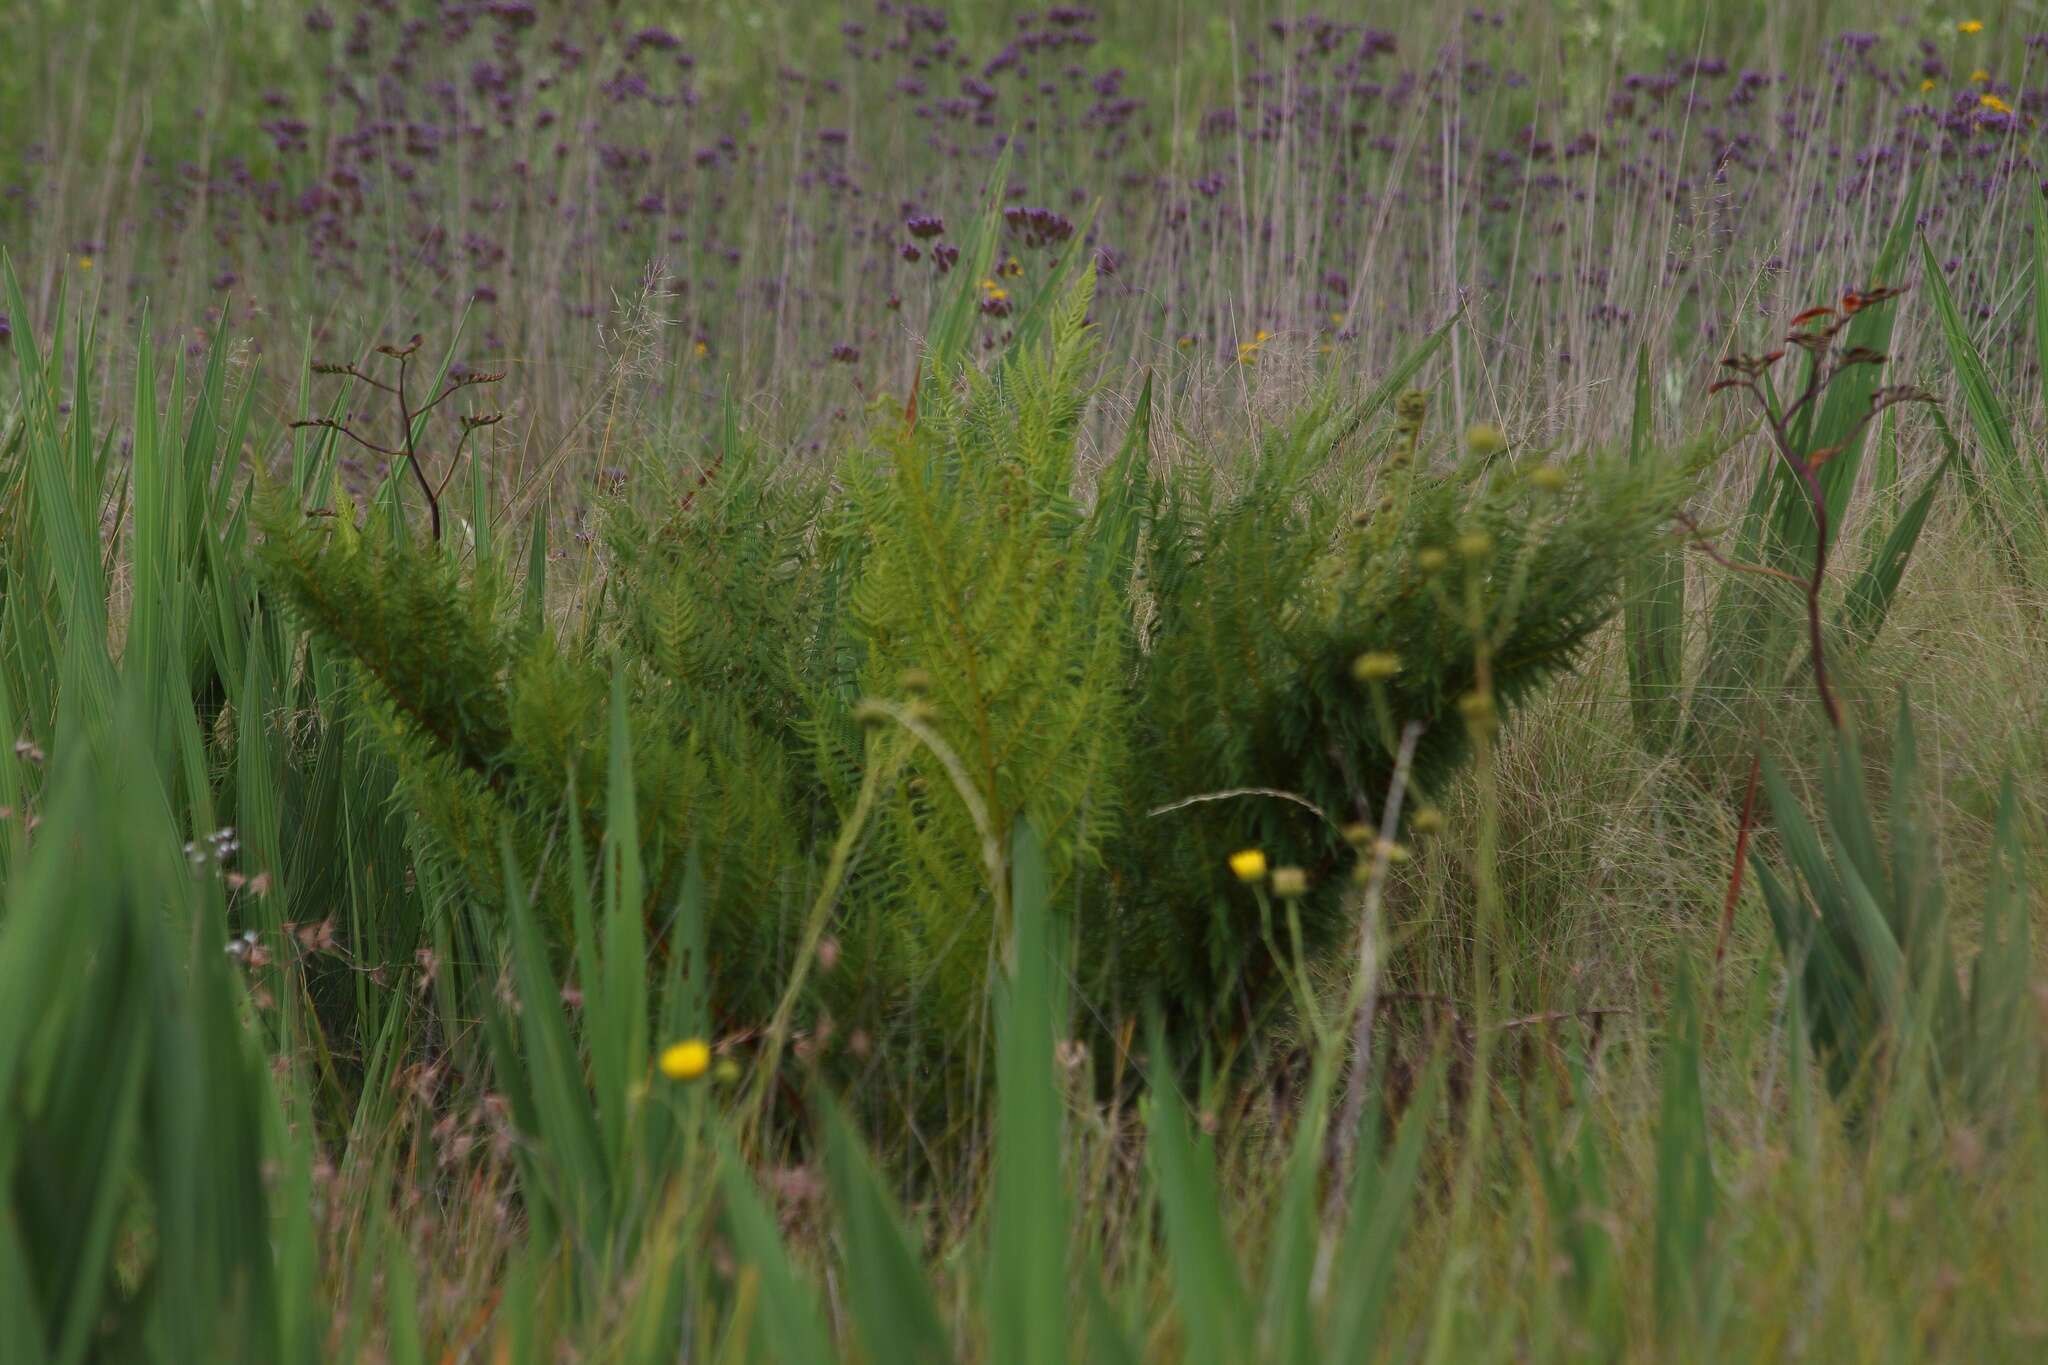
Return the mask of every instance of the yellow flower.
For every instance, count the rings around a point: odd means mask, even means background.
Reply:
[[[1238,851],[1229,856],[1228,863],[1230,870],[1242,883],[1255,884],[1264,880],[1268,871],[1267,858],[1261,849],[1251,848]]]
[[[1441,547],[1425,547],[1416,552],[1416,564],[1425,572],[1433,572],[1443,569],[1448,562],[1448,555]]]
[[[1979,103],[1981,107],[2002,114],[2009,114],[2013,112],[2012,106],[1998,96],[1990,94],[1985,94],[1980,97]]]
[[[1398,674],[1401,668],[1401,661],[1397,654],[1384,651],[1375,651],[1362,654],[1354,661],[1352,673],[1357,680],[1368,683],[1388,681]]]
[[[1935,82],[1931,79],[1924,79],[1919,86],[1921,93],[1927,93],[1932,91],[1935,87]]]
[[[691,1081],[703,1076],[710,1067],[712,1058],[709,1045],[701,1039],[691,1039],[672,1044],[661,1052],[658,1065],[663,1075],[674,1081]]]
[[[1194,343],[1193,337],[1183,335],[1178,339],[1177,344],[1181,349],[1187,349],[1192,347]]]
[[[1957,23],[1957,32],[1966,35],[1974,35],[1982,32],[1984,25],[1981,20],[1971,19]]]
[[[985,277],[980,282],[980,288],[985,292],[994,291],[1000,287],[995,279]]]
[[[93,258],[89,255],[83,255],[78,258],[78,268],[82,271],[89,271],[93,268],[94,262]]]
[[[695,356],[700,359],[708,356],[708,346],[706,342],[700,340],[695,343],[693,348]]]
[[[1330,322],[1334,325],[1341,325],[1343,321],[1343,313],[1333,312],[1329,316]]]
[[[1305,870],[1296,866],[1285,866],[1273,869],[1272,884],[1274,893],[1283,899],[1290,900],[1303,896],[1308,888],[1308,879]]]
[[[1006,289],[999,287],[995,287],[987,290],[987,297],[992,301],[999,301],[1007,299],[1008,295]]]
[[[1987,70],[1980,68],[1973,71],[1969,78],[1972,83],[1988,84],[1991,78]]]
[[[1254,339],[1254,343],[1263,343],[1272,338],[1273,334],[1262,328],[1256,331]]]

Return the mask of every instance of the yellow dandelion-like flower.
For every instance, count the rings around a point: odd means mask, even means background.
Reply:
[[[1261,344],[1271,339],[1274,334],[1262,328],[1255,331],[1254,342]]]
[[[709,352],[708,344],[701,340],[694,343],[693,350],[696,357],[700,359],[707,357]]]
[[[1922,80],[1919,88],[1921,93],[1928,93],[1935,89],[1935,83],[1931,78]]]
[[[710,1046],[702,1039],[691,1039],[675,1043],[663,1049],[658,1060],[658,1068],[664,1076],[674,1081],[690,1081],[700,1078],[710,1069],[712,1058]]]
[[[1228,864],[1233,875],[1246,884],[1255,884],[1264,880],[1268,872],[1268,863],[1263,851],[1256,848],[1249,848],[1230,854]]]
[[[1991,78],[1987,69],[1979,68],[1972,72],[1969,78],[1971,82],[1981,84],[1988,84]]]
[[[1966,35],[1974,35],[1982,32],[1984,28],[1982,20],[1970,19],[1957,23],[1957,32]]]
[[[1334,325],[1341,325],[1343,321],[1343,314],[1338,312],[1332,312],[1329,316],[1330,322]]]
[[[78,259],[77,263],[78,267],[81,271],[89,271],[93,269],[94,261],[90,255],[81,255]]]
[[[1177,340],[1177,346],[1182,349],[1187,349],[1192,347],[1194,343],[1194,338],[1184,335]]]
[[[1980,96],[1979,103],[1982,108],[2001,114],[2009,114],[2013,112],[2012,106],[1998,96],[1988,93]]]

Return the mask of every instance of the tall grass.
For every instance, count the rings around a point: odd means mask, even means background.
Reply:
[[[1677,214],[1577,230],[1543,257],[1585,304],[1587,270],[1627,324],[1504,288],[1378,399],[1423,389],[1452,439],[1501,423],[1508,449],[1474,459],[1483,481],[1525,479],[1551,442],[1693,482],[1691,526],[1634,561],[1621,625],[1509,724],[1479,727],[1475,774],[1367,796],[1354,844],[1362,881],[1331,879],[1341,947],[1286,978],[1243,1047],[1188,1048],[1166,1010],[1094,1018],[1084,881],[1029,818],[976,834],[944,894],[992,907],[983,1010],[991,1045],[972,1089],[944,1090],[928,1071],[867,1066],[859,1040],[807,1009],[758,1034],[720,1019],[714,902],[733,885],[700,843],[652,840],[671,737],[642,724],[605,509],[712,506],[702,471],[750,446],[763,484],[899,432],[976,352],[982,274],[947,295],[953,310],[853,376],[823,364],[791,379],[760,367],[845,339],[811,300],[755,324],[735,384],[691,380],[651,293],[601,356],[588,331],[535,311],[509,383],[516,428],[450,488],[443,567],[497,584],[504,629],[554,633],[604,661],[587,688],[577,806],[530,840],[482,838],[459,876],[352,659],[307,637],[257,568],[260,497],[348,517],[419,547],[403,468],[359,480],[335,432],[286,420],[351,416],[348,396],[279,357],[323,354],[402,313],[441,346],[460,311],[403,279],[326,307],[298,284],[229,308],[188,353],[200,267],[155,281],[150,313],[106,283],[167,245],[114,226],[140,219],[110,149],[184,145],[149,116],[204,71],[304,81],[291,31],[270,11],[178,7],[117,29],[30,8],[15,30],[45,59],[0,75],[0,126],[53,129],[51,210],[10,244],[0,388],[0,1359],[103,1360],[2036,1360],[2048,1341],[2048,1036],[2038,868],[2048,788],[2038,365],[2048,356],[2048,224],[2003,211],[1915,220],[1912,181],[1874,177],[1847,210],[1792,193],[1700,258],[1777,314],[1867,284],[1911,283],[1856,339],[1893,353],[1889,373],[1948,401],[1892,411],[1825,471],[1836,540],[1823,639],[1845,734],[1821,735],[1791,604],[1696,549],[1804,573],[1814,524],[1752,430],[1706,406],[1702,375],[1724,348],[1662,287]],[[1258,436],[1320,431],[1332,397],[1369,389],[1453,310],[1474,254],[1532,239],[1462,219],[1445,202],[1364,240],[1361,278],[1399,275],[1410,292],[1388,320],[1249,341],[1264,314],[1320,317],[1290,258],[1352,248],[1335,222],[1341,162],[1317,163],[1306,131],[1243,144],[1242,196],[1285,231],[1177,239],[1101,309],[1106,330],[1099,422],[1071,450],[1074,510],[1107,509],[1084,571],[1144,602],[1145,451],[1162,485],[1228,505],[1257,481]],[[945,799],[936,759],[912,773],[918,690],[785,739],[830,757],[802,845],[824,852],[761,871],[780,930],[864,879],[882,825],[860,793],[923,781]],[[1740,42],[1789,66],[1823,59],[1827,35],[1782,7],[1518,18],[1475,44],[1542,40],[1570,55],[1559,105],[1594,107],[1613,93],[1620,64],[1674,45]],[[1135,80],[1192,108],[1241,95],[1241,41],[1264,11],[1143,9],[1105,25]],[[836,42],[822,18],[721,10],[725,89],[777,46]],[[756,964],[773,1001],[817,984],[852,991],[856,945],[820,930]],[[1463,120],[1502,133],[1529,113],[1511,90],[1456,87],[1397,131],[1407,157]],[[66,53],[117,72],[159,49],[165,74],[113,100],[61,100]],[[1828,221],[1829,251],[1756,282],[1768,244]],[[1370,506],[1400,439],[1368,423],[1353,474]],[[1143,318],[1158,297],[1209,329],[1193,357]],[[752,487],[719,504],[721,535],[759,523],[779,505]],[[1050,310],[1062,279],[1014,286],[1013,330]],[[792,642],[742,641],[750,679],[779,677]],[[603,505],[563,476],[630,468],[624,499]],[[1820,406],[1804,448],[1840,444],[1854,409]],[[1185,124],[1157,129],[1155,156],[1193,172]],[[1284,512],[1342,504],[1312,477],[1288,486]],[[583,258],[591,283],[630,285],[639,263]],[[1287,917],[1279,887],[1235,888],[1240,908]],[[1141,40],[1170,33],[1173,65],[1136,75]],[[1008,15],[961,21],[964,42],[1008,32]],[[1140,210],[1106,206],[1130,242],[1149,241]],[[1868,110],[1832,108],[1826,127],[1851,133]]]

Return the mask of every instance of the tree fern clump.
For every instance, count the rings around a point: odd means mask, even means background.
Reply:
[[[1376,825],[1403,730],[1416,726],[1410,796],[1438,791],[1470,754],[1472,733],[1573,663],[1578,650],[1612,614],[1623,568],[1656,538],[1675,497],[1670,478],[1600,461],[1542,468],[1531,478],[1488,468],[1491,452],[1477,452],[1440,474],[1415,466],[1426,400],[1405,394],[1393,444],[1365,511],[1348,515],[1360,467],[1338,445],[1363,416],[1317,408],[1264,444],[1235,495],[1162,486],[1147,553],[1150,640],[1138,689],[1134,745],[1148,755],[1133,802],[1147,813],[1115,856],[1124,925],[1103,947],[1118,994],[1130,1000],[1153,990],[1200,1014],[1253,1004],[1277,935],[1225,865],[1229,852],[1250,846],[1307,871],[1310,890],[1296,905],[1305,951],[1321,953],[1353,926],[1340,891],[1360,822]]]
[[[1656,535],[1672,489],[1638,469],[1598,462],[1528,480],[1473,456],[1439,473],[1423,468],[1424,397],[1404,395],[1387,457],[1375,465],[1359,440],[1442,334],[1369,399],[1317,404],[1233,469],[1156,475],[1146,459],[1150,396],[1089,501],[1076,492],[1077,443],[1095,366],[1086,273],[987,371],[938,356],[912,410],[818,480],[771,477],[729,424],[718,459],[694,484],[621,500],[609,513],[607,579],[597,605],[558,632],[489,560],[470,569],[385,516],[312,519],[271,507],[269,571],[325,646],[355,659],[375,721],[444,857],[492,905],[502,885],[502,845],[547,878],[604,832],[605,710],[616,687],[627,703],[649,922],[658,928],[693,849],[705,867],[712,995],[729,1030],[765,1025],[806,949],[829,932],[835,969],[810,972],[794,1023],[860,1037],[951,1085],[983,1051],[989,971],[1007,943],[1000,852],[1021,820],[1040,835],[1055,896],[1070,912],[1084,1010],[1116,1021],[1156,998],[1195,1037],[1274,997],[1276,937],[1225,862],[1245,845],[1308,869],[1312,889],[1296,903],[1304,952],[1325,952],[1345,934],[1343,825],[1371,816],[1388,785],[1400,732],[1417,726],[1414,783],[1437,790],[1468,755],[1470,731],[1564,668],[1611,611],[1624,565]]]

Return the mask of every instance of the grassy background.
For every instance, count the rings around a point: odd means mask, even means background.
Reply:
[[[249,471],[305,494],[326,486],[338,449],[286,421],[321,409],[303,363],[423,330],[434,353],[483,334],[469,279],[373,271],[359,293],[317,279],[289,233],[243,255],[225,301],[210,285],[222,266],[159,222],[143,159],[271,157],[255,92],[278,88],[321,137],[338,128],[301,15],[268,5],[16,4],[0,84],[0,171],[35,188],[0,205],[0,230],[19,276],[0,403],[0,731],[0,1147],[0,1354],[12,1359],[2036,1359],[2048,1334],[2048,1107],[2037,1058],[2048,1015],[2037,948],[2001,1043],[2020,1070],[1997,1104],[1971,1109],[1896,1062],[1830,1096],[1752,874],[1718,952],[1752,745],[1646,743],[1624,627],[1518,716],[1385,878],[1369,1109],[1347,1119],[1343,1040],[1289,1018],[1233,1073],[1167,1075],[1145,1040],[1080,1053],[1029,845],[1006,851],[1018,936],[993,986],[996,1109],[958,1114],[955,1150],[910,1123],[846,1134],[818,1050],[848,1043],[801,1038],[771,1076],[750,1038],[713,1038],[740,1078],[670,1082],[653,1065],[663,1043],[708,1031],[701,989],[640,943],[628,825],[607,830],[603,872],[570,889],[591,928],[564,956],[515,912],[484,914],[436,868],[341,658],[306,644],[250,571]],[[1642,379],[1657,457],[1712,448],[1690,510],[1737,547],[1767,454],[1736,405],[1703,392],[1726,348],[1763,345],[1801,307],[1873,280],[1905,176],[1845,199],[1826,142],[1868,143],[1915,91],[1852,78],[1722,234],[1593,169],[1573,229],[1553,239],[1416,192],[1376,236],[1338,222],[1337,151],[1300,131],[1233,152],[1252,217],[1355,263],[1342,338],[1313,277],[1239,220],[1175,239],[1145,195],[1090,176],[1136,276],[1101,301],[1102,381],[1076,460],[1093,477],[1154,374],[1153,465],[1170,477],[1248,476],[1248,451],[1320,393],[1365,391],[1469,290],[1467,318],[1423,375],[1439,463],[1481,422],[1505,429],[1511,466],[1630,444]],[[775,275],[822,281],[768,323],[738,284],[709,304],[641,291],[647,242],[585,251],[535,225],[531,258],[495,276],[509,421],[459,486],[461,552],[525,584],[542,544],[547,616],[567,628],[596,610],[608,576],[598,471],[629,469],[629,497],[694,480],[731,412],[779,461],[820,469],[889,428],[916,373],[928,298],[877,317],[856,246],[769,233],[804,162],[772,72],[840,61],[838,9],[708,4],[615,11],[622,33],[667,23],[696,55],[709,127],[747,121],[759,150],[726,213]],[[1919,724],[1918,816],[1936,835],[1957,954],[1972,959],[2007,779],[2034,867],[2048,810],[2048,556],[2025,534],[2044,447],[2037,121],[2000,144],[2015,168],[1989,195],[1940,197],[1954,163],[1930,173],[1926,237],[1960,304],[1945,330],[1916,245],[1902,258],[1890,378],[1934,389],[1958,450],[1878,633],[1832,658],[1879,798],[1889,791],[1893,699],[1910,687]],[[1507,144],[1525,122],[1571,130],[1643,71],[1701,54],[1822,83],[1840,31],[1936,43],[1956,84],[1985,61],[2020,106],[2040,78],[2020,6],[1982,12],[1983,35],[1841,8],[1716,7],[1704,30],[1683,7],[1564,5],[1466,33],[1462,15],[1381,17],[1414,67],[1456,43],[1534,80],[1444,91],[1387,124],[1401,146]],[[1291,11],[1150,3],[1105,8],[1089,69],[1124,66],[1151,119],[1117,164],[1186,180],[1205,169],[1199,112],[1246,96],[1243,37]],[[1843,503],[1831,609],[1950,449],[1930,414],[1911,407],[1874,435]],[[1794,650],[1749,657],[1737,680],[1793,788],[1818,804],[1826,745]],[[965,222],[984,166],[935,162],[844,90],[834,113],[862,129],[865,176]],[[1686,553],[1679,676],[1702,708],[1729,640],[1729,573]],[[992,52],[1024,7],[971,6],[952,16],[964,47]],[[757,1128],[748,1102],[773,1086],[805,1098],[805,1124]],[[1363,984],[1348,952],[1314,984],[1329,1017]],[[1481,283],[1500,258],[1559,272],[1557,288]],[[1913,1056],[1926,979],[1893,1023],[1894,1049]],[[1682,250],[1706,284],[1672,290],[1663,263]],[[1786,866],[1776,822],[1755,830],[1763,859]],[[1394,190],[1411,171],[1374,166],[1364,184]]]

